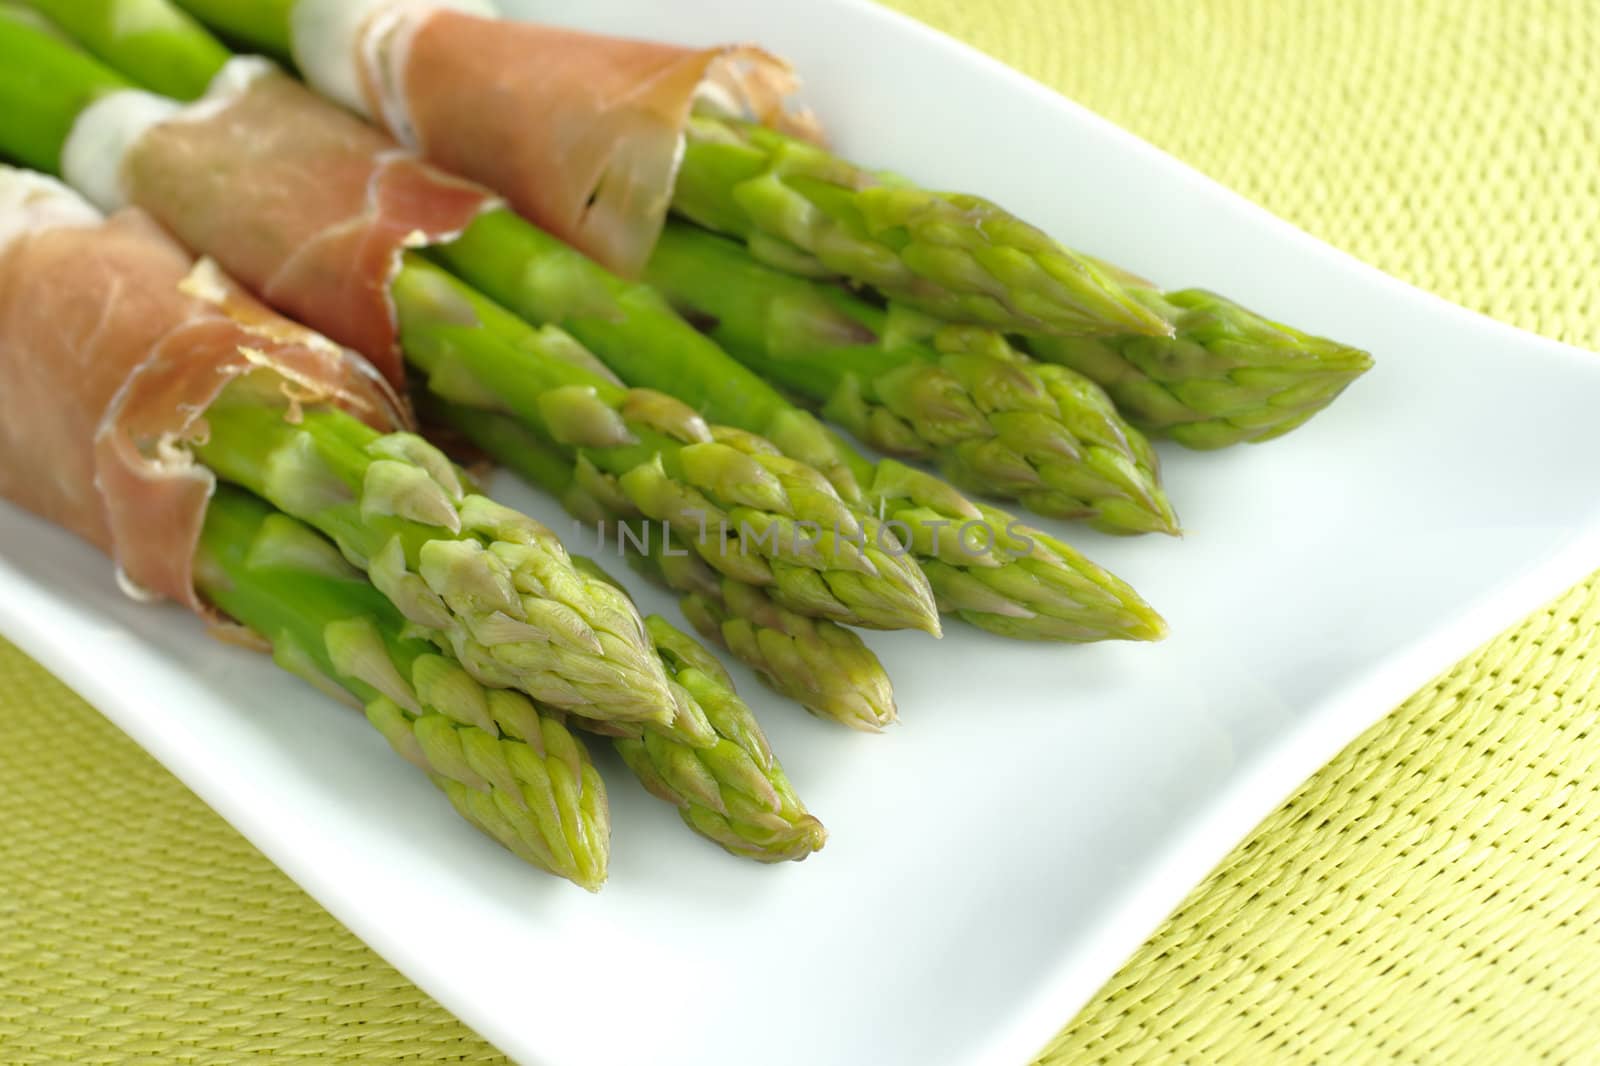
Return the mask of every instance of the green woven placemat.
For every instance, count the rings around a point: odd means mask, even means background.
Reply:
[[[1591,580],[1451,671],[1343,752],[1236,850],[1049,1047],[1045,1062],[1465,1062],[1582,1061],[1600,1046],[1600,1008],[1588,994],[1600,976],[1600,587]],[[1600,345],[1597,251],[1600,246],[1600,25],[1589,3],[1186,0],[897,0],[896,4],[1024,69],[1324,238],[1408,280],[1506,320],[1583,346]],[[361,945],[116,730],[9,646],[0,648],[0,1063],[225,1062],[265,1058],[347,1063],[497,1061],[500,1057]]]

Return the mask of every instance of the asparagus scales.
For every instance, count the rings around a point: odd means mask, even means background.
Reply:
[[[795,700],[817,715],[860,730],[877,731],[896,720],[896,710],[891,684],[879,660],[854,631],[827,620],[811,618],[783,607],[765,590],[719,573],[680,543],[667,526],[657,527],[622,509],[614,494],[593,485],[592,474],[514,419],[434,401],[425,406],[426,414],[457,431],[530,482],[557,498],[575,518],[611,531],[618,549],[627,549],[635,567],[680,594],[679,609],[705,638],[719,641],[779,693]]]
[[[764,862],[799,861],[823,847],[827,834],[820,821],[810,814],[797,796],[749,707],[737,694],[732,680],[713,654],[658,615],[645,618],[652,642],[680,697],[680,716],[671,726],[619,727],[612,723],[587,725],[599,732],[611,734],[620,757],[650,793],[677,808],[686,825],[734,855]],[[579,564],[601,580],[614,581],[591,560],[579,558]]]
[[[876,176],[816,147],[762,127],[703,115],[693,120],[673,207],[686,218],[745,241],[755,258],[808,277],[845,277],[951,321],[976,323],[1028,335],[1033,354],[1084,374],[1105,388],[1132,423],[1190,447],[1211,448],[1281,436],[1316,415],[1373,364],[1368,353],[1270,321],[1217,294],[1195,289],[1164,293],[1142,278],[1091,257],[1073,253],[996,206],[977,197],[929,192],[901,180]],[[1067,263],[1076,279],[1092,278],[1102,294],[1115,294],[1110,304],[1084,305],[1085,316],[1062,315],[1056,294]]]
[[[822,413],[874,447],[896,456],[936,460],[948,478],[965,488],[1019,500],[1032,511],[1052,517],[1082,519],[1107,532],[1177,532],[1175,515],[1157,480],[1157,460],[1145,437],[1123,421],[1099,386],[1071,370],[1028,360],[991,329],[951,326],[896,305],[884,311],[840,288],[791,275],[756,262],[739,244],[675,221],[666,227],[645,277],[732,355],[769,380],[821,405]]]
[[[330,694],[355,696],[371,722],[400,754],[423,769],[469,822],[530,863],[596,892],[606,878],[610,825],[604,785],[580,741],[569,732],[560,715],[545,712],[520,693],[483,689],[461,668],[426,642],[406,636],[406,620],[325,539],[250,495],[223,486],[210,503],[196,561],[197,582],[204,597],[270,643],[276,662]]]

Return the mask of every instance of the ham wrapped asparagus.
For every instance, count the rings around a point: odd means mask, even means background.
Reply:
[[[675,148],[671,211],[746,242],[756,258],[805,276],[840,279],[952,321],[1028,334],[1032,353],[1095,379],[1140,429],[1201,450],[1277,438],[1311,419],[1372,365],[1359,349],[1297,330],[1202,289],[1170,291],[1063,245],[991,201],[972,195],[929,191],[902,177],[876,173],[822,149],[809,122],[800,135],[745,99],[703,90],[694,97],[687,123],[676,109],[655,131],[671,127]],[[598,256],[603,250],[591,235],[563,230],[546,205],[518,196],[530,173],[542,174],[548,187],[568,189],[589,171],[544,157],[540,171],[496,157],[500,144],[570,149],[565,122],[586,122],[586,148],[613,137],[607,158],[628,158],[633,128],[607,119],[662,98],[655,70],[636,58],[652,45],[489,21],[489,3],[309,0],[184,0],[185,5],[250,41],[282,42],[321,90],[366,109],[398,135],[506,194],[515,207]],[[634,220],[633,240],[654,240],[661,228],[653,216]],[[640,187],[607,171],[605,184]],[[336,20],[327,11],[361,12]]]
[[[401,322],[429,321],[427,336],[472,322],[442,320],[422,262],[407,262],[406,249],[441,242],[493,202],[481,188],[450,177],[397,148],[374,129],[322,100],[265,61],[241,57],[228,63],[204,99],[188,107],[131,89],[108,94],[83,109],[61,154],[66,177],[106,207],[137,202],[189,245],[209,253],[278,306],[372,358],[395,381],[404,375],[396,343]],[[686,439],[648,432],[648,416],[621,427],[595,422],[597,407],[621,402],[620,389],[597,404],[588,394],[615,388],[609,381],[542,356],[538,345],[489,353],[496,369],[521,373],[534,406],[517,409],[559,437],[552,427],[587,428],[563,443],[607,453],[612,473],[637,469],[639,482],[663,464],[660,520],[691,530],[714,565],[778,592],[786,606],[818,617],[879,628],[939,629],[938,612],[926,580],[890,530],[860,507],[853,508],[804,463],[786,459],[743,461],[695,425]],[[456,398],[462,388],[497,411],[506,403],[452,351],[428,351],[429,384]],[[361,550],[385,575],[397,556]],[[431,599],[407,615],[420,623],[437,614]],[[759,465],[783,469],[755,481],[741,474]],[[456,653],[489,667],[495,663],[455,642]],[[747,526],[752,536],[729,548],[724,525],[736,535]],[[818,530],[823,546],[806,542],[800,527]],[[433,373],[441,361],[459,374],[453,379]],[[403,569],[428,577],[408,554]],[[422,505],[442,516],[438,496]],[[454,303],[474,314],[472,301]],[[235,465],[240,477],[255,466]]]
[[[1125,584],[1059,543],[1034,536],[1008,514],[976,504],[939,479],[891,462],[874,466],[678,317],[654,289],[620,278],[509,211],[495,208],[478,215],[458,238],[429,250],[435,261],[531,323],[569,332],[614,372],[630,384],[673,394],[745,432],[742,440],[760,452],[772,449],[822,472],[844,503],[898,534],[945,612],[1008,637],[1039,640],[1157,639],[1166,631],[1160,617]],[[110,145],[105,153],[67,151],[69,176],[83,188],[103,182],[112,196],[121,195],[124,160],[141,152],[141,136],[154,123],[184,121],[165,104],[123,104],[151,98],[123,89],[82,108],[69,130],[71,143]],[[516,336],[476,329],[477,320],[453,323],[457,348],[444,360],[422,358],[449,371],[427,374],[426,387],[452,403],[505,414],[507,381],[530,382],[517,363],[540,355]],[[220,195],[182,156],[164,161],[182,195],[163,188],[148,191],[164,222],[184,232],[190,193]],[[903,569],[859,576],[877,604],[897,597],[910,608],[900,625],[930,628],[926,587],[919,594]],[[97,66],[45,89],[15,90],[6,99],[17,108],[37,107],[37,100],[95,99],[86,89],[113,75]],[[291,125],[346,121],[346,115],[307,93],[295,101]],[[0,44],[29,39],[23,62],[36,65],[62,46],[16,27],[0,33]],[[217,241],[203,249],[228,263],[247,234],[238,227],[224,234],[194,227]],[[250,128],[214,122],[209,127],[233,143],[210,150],[250,154]],[[579,394],[570,389],[549,397],[523,396],[570,422],[578,415],[556,403]],[[234,190],[243,222],[268,224],[251,213],[252,188]],[[313,172],[303,169],[296,195],[309,200],[322,195]],[[206,118],[221,104],[209,98],[191,107]],[[312,322],[339,338],[340,320]],[[224,97],[232,91],[233,77],[225,73],[217,82]],[[455,305],[484,307],[489,301],[477,299]],[[425,319],[439,308],[413,307]],[[958,542],[961,528],[971,525],[968,539]],[[143,109],[164,112],[144,121]],[[412,286],[426,295],[434,286]]]
[[[603,786],[569,724],[610,736],[646,788],[682,809],[686,823],[732,852],[765,861],[801,859],[822,845],[826,834],[796,797],[759,726],[712,655],[660,618],[640,622],[624,590],[586,561],[577,566],[551,541],[543,576],[553,597],[574,577],[599,590],[643,631],[652,670],[666,678],[668,714],[645,721],[562,710],[486,683],[482,649],[446,647],[406,612],[407,597],[356,566],[365,523],[395,521],[353,498],[375,486],[416,480],[381,464],[417,458],[434,485],[454,479],[449,463],[404,431],[405,415],[384,380],[362,359],[255,303],[208,263],[197,264],[142,212],[129,208],[106,220],[67,188],[39,175],[0,168],[0,394],[6,406],[0,453],[0,493],[80,534],[117,557],[130,591],[178,599],[210,618],[242,624],[270,645],[279,663],[325,690],[355,697],[398,752],[422,767],[469,821],[532,863],[594,890],[604,880],[609,826]],[[504,535],[540,528],[510,510],[469,495],[461,507]],[[336,483],[342,464],[358,462],[362,446],[379,450],[359,488]],[[558,698],[589,684],[580,661],[556,689]],[[259,497],[217,483],[219,476],[257,488]],[[332,540],[290,516],[304,510]]]
[[[0,172],[5,220],[0,230],[0,494],[71,530],[112,555],[129,590],[205,609],[194,590],[192,559],[217,476],[193,456],[193,443],[206,435],[205,411],[228,389],[247,391],[281,415],[302,404],[324,404],[354,416],[374,432],[405,428],[405,415],[386,382],[356,356],[272,314],[204,264],[198,266],[141,211],[125,211],[105,220],[69,190],[38,175],[6,169]]]
[[[356,356],[271,313],[191,258],[142,213],[131,209],[104,220],[74,193],[42,176],[0,167],[0,495],[78,534],[112,556],[129,593],[175,599],[213,621],[232,619],[268,641],[284,665],[360,701],[396,747],[404,750],[478,827],[540,867],[595,889],[604,878],[609,833],[604,790],[582,747],[556,716],[509,692],[496,698],[520,708],[519,732],[503,735],[492,724],[462,722],[443,697],[473,684],[463,670],[455,687],[429,684],[445,660],[424,642],[403,636],[404,620],[330,544],[309,529],[234,489],[219,492],[216,475],[192,454],[207,432],[207,412],[223,393],[244,387],[283,418],[313,404],[330,406],[370,432],[404,426],[404,416],[384,380]]]

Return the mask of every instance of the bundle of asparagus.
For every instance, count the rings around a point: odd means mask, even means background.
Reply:
[[[561,719],[515,692],[484,688],[453,660],[407,634],[405,619],[324,538],[255,497],[224,486],[209,505],[194,565],[196,586],[208,602],[267,641],[277,663],[335,698],[354,698],[397,753],[422,769],[469,822],[529,863],[595,891],[605,882],[611,829],[604,785],[582,744]]]
[[[783,452],[825,472],[842,497],[882,517],[886,525],[903,532],[942,610],[988,631],[1017,639],[1080,642],[1110,639],[1157,640],[1166,634],[1165,622],[1128,585],[1065,544],[997,508],[974,502],[945,481],[893,460],[872,463],[837,435],[823,430],[775,388],[686,324],[652,287],[618,278],[513,216],[488,214],[475,221],[459,238],[432,250],[431,255],[456,275],[528,321],[556,322],[589,347],[619,378],[631,385],[670,393],[710,418],[764,437]],[[547,273],[529,266],[559,260],[559,284]]]
[[[929,192],[900,177],[870,172],[820,148],[815,124],[793,104],[794,78],[781,64],[747,49],[688,50],[493,20],[490,3],[411,5],[392,0],[337,6],[329,0],[183,0],[184,6],[239,39],[296,59],[316,88],[384,123],[395,135],[451,168],[503,192],[518,210],[618,270],[640,269],[668,210],[746,243],[753,258],[804,277],[842,279],[950,321],[1030,335],[1033,354],[1085,374],[1108,390],[1124,414],[1143,429],[1200,449],[1271,439],[1304,423],[1372,365],[1366,353],[1271,322],[1214,293],[1191,289],[1168,293],[1118,268],[1070,250],[988,200],[969,195]],[[565,124],[528,124],[525,115],[567,115],[584,133],[576,154]],[[755,67],[753,75],[732,84],[722,67],[737,56]],[[572,224],[594,199],[602,220],[587,227]],[[649,87],[647,92],[595,94],[594,85]],[[491,92],[506,106],[478,107]]]
[[[730,425],[766,436],[778,451],[820,469],[854,512],[904,534],[943,609],[997,632],[1034,639],[1150,639],[1164,632],[1159,619],[1130,589],[1057,542],[1048,542],[1001,512],[979,507],[942,482],[894,463],[873,466],[679,319],[653,289],[617,278],[548,235],[504,211],[484,210],[458,235],[430,252],[452,272],[535,323],[563,325],[630,384],[671,393]],[[150,209],[189,243],[211,254],[337,339],[369,344],[376,359],[387,354],[372,315],[351,324],[343,308],[331,313],[317,280],[353,269],[348,257],[322,256],[329,233],[344,235],[367,220],[371,204],[328,188],[314,162],[335,155],[342,169],[383,177],[396,159],[386,146],[333,109],[315,107],[278,77],[256,71],[245,77],[223,77],[220,95],[184,122],[163,122],[173,106],[119,92],[86,111],[74,126],[68,169],[85,187],[110,186]],[[70,110],[117,78],[102,68],[13,91],[12,105]],[[464,192],[460,184],[411,168],[404,180],[431,184],[456,218]],[[459,403],[493,403],[494,392],[456,377],[446,398]],[[16,48],[20,62],[33,65],[60,43],[36,38]],[[369,255],[362,292],[380,291],[390,263]],[[395,254],[410,232],[378,221],[367,232],[396,233]],[[243,247],[236,220],[252,219],[249,247]],[[866,580],[904,584],[904,573],[879,573]],[[975,546],[960,537],[964,526],[992,543]],[[340,239],[337,249],[355,245],[370,251],[373,242]],[[767,446],[744,438],[744,450],[763,454]],[[14,26],[0,28],[17,40],[30,32]],[[307,140],[318,150],[305,159]]]
[[[279,663],[325,689],[353,694],[398,752],[423,768],[468,820],[529,862],[595,890],[605,878],[609,829],[604,788],[570,725],[610,736],[642,784],[680,809],[689,826],[730,851],[766,861],[804,858],[826,837],[795,795],[753,717],[711,655],[659,618],[641,620],[624,591],[587,562],[573,563],[543,526],[481,497],[446,491],[457,520],[444,517],[437,494],[461,479],[450,463],[402,430],[404,416],[379,376],[356,356],[254,304],[207,264],[196,266],[150,220],[132,209],[105,221],[64,187],[27,172],[0,170],[0,494],[77,532],[114,555],[128,588],[179,600],[209,616],[219,610],[269,642]],[[481,568],[452,559],[456,544],[506,562],[526,620],[517,624],[484,588]],[[541,668],[538,700],[503,686],[484,658],[527,643]],[[371,543],[398,558],[444,544],[444,561],[425,556],[415,578],[443,590],[435,594],[366,555]],[[467,608],[451,619],[427,595]],[[441,641],[436,628],[467,627],[467,636]],[[271,503],[232,485],[216,488],[218,478],[261,491]],[[303,512],[334,539],[327,539],[291,514]],[[513,630],[505,641],[480,644],[499,629]],[[467,534],[493,537],[487,548]]]
[[[728,576],[770,590],[775,601],[812,616],[883,629],[919,627],[938,633],[937,616],[923,580],[876,517],[851,508],[816,470],[736,434],[710,427],[693,409],[659,391],[624,388],[584,364],[587,356],[559,329],[534,330],[434,265],[414,260],[403,267],[393,286],[403,347],[432,395],[510,415],[546,440],[577,453],[590,477],[622,508],[669,526],[712,567]]]
[[[1108,389],[1126,415],[1143,427],[1197,448],[1280,436],[1321,410],[1372,364],[1366,353],[1270,323],[1220,296],[1193,290],[1167,294],[1126,271],[1067,251],[1043,233],[978,197],[928,192],[896,177],[872,174],[822,150],[757,124],[702,115],[690,124],[684,161],[674,195],[673,209],[703,226],[744,240],[754,258],[806,276],[843,278],[957,322],[973,322],[1035,337],[1031,351],[1090,376]],[[1060,311],[1069,280],[1093,279],[1094,292],[1116,294],[1110,304],[1079,300],[1072,314]]]

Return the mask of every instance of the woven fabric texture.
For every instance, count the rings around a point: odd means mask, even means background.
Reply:
[[[1600,982],[1600,687],[1600,585],[1593,578],[1437,680],[1342,753],[1239,847],[1042,1054],[1044,1063],[1582,1062],[1600,1048],[1600,1009],[1586,993]],[[1512,323],[1591,348],[1600,346],[1595,249],[1600,246],[1600,24],[1586,0],[1540,2],[1155,0],[894,0],[894,5],[969,40],[1163,147],[1288,219],[1392,273]],[[0,646],[0,1063],[280,1062],[501,1062],[499,1056],[360,944],[120,733],[9,646]]]

